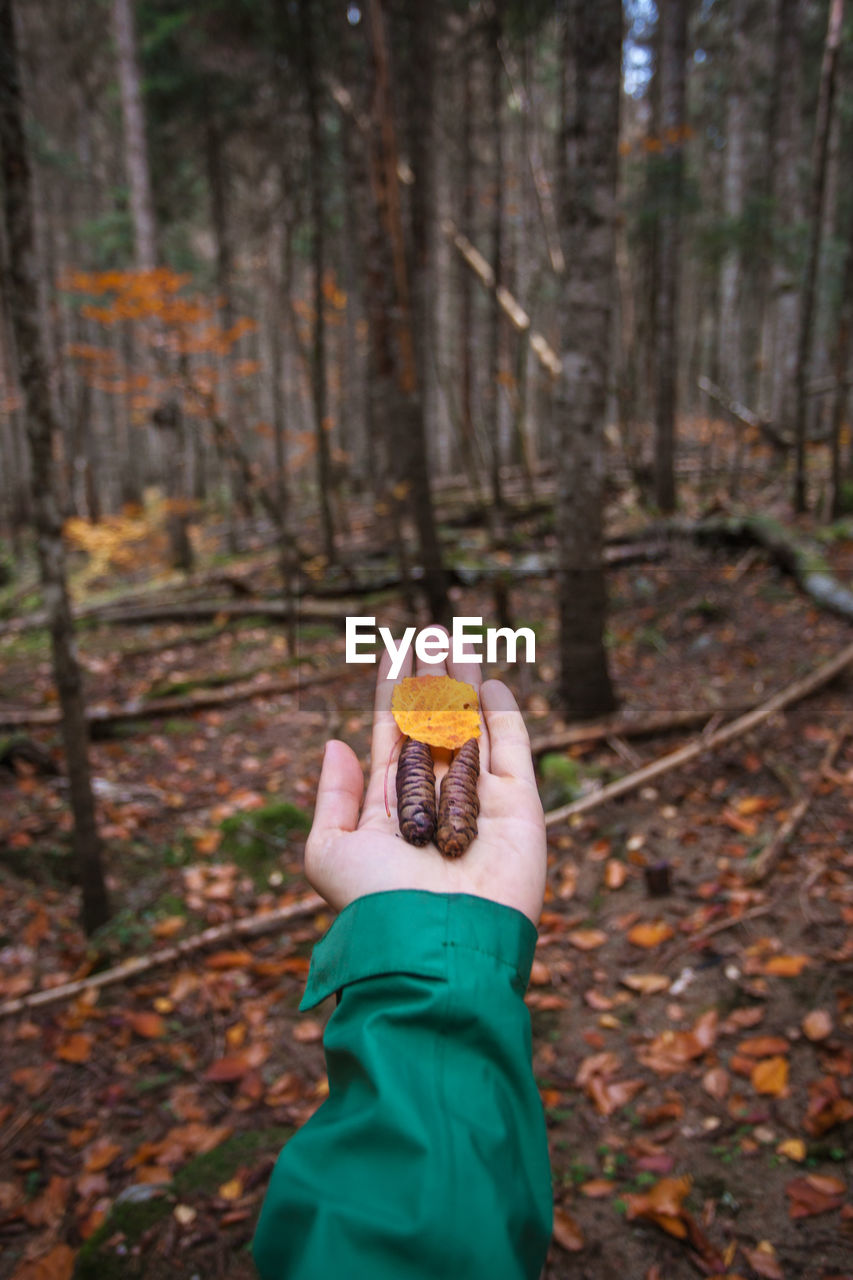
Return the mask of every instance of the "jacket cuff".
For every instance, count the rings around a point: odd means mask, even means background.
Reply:
[[[396,972],[445,982],[456,981],[462,968],[466,951],[489,957],[507,971],[512,986],[522,996],[527,987],[537,939],[537,929],[521,911],[470,894],[447,894],[416,890],[394,890],[366,895],[348,905],[314,949],[307,985],[300,1010],[312,1009],[329,995],[354,982]]]

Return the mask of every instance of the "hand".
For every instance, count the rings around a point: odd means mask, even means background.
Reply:
[[[446,662],[422,667],[417,674],[451,675],[479,688],[481,719],[478,835],[459,859],[444,859],[434,843],[421,848],[407,844],[397,832],[395,764],[387,772],[388,817],[385,809],[386,767],[401,736],[390,710],[394,681],[386,679],[391,660],[385,652],[379,666],[374,713],[370,774],[363,806],[364,780],[359,760],[348,745],[335,739],[327,742],[319,784],[314,819],[305,850],[305,872],[310,883],[338,912],[358,897],[375,892],[404,889],[471,894],[515,908],[536,924],[543,904],[546,868],[546,843],[543,811],[536,784],[528,734],[511,690],[496,679],[481,684],[479,664]],[[436,765],[437,783],[443,777],[448,764]],[[399,678],[412,673],[410,654]]]

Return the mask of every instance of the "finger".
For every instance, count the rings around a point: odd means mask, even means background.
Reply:
[[[387,679],[391,664],[391,657],[385,649],[379,664],[375,696],[373,728],[371,747],[371,774],[385,769],[392,751],[400,736],[400,732],[392,714],[391,705],[392,696],[396,683],[411,674],[412,661],[410,649],[403,660],[401,671],[395,680]]]
[[[480,696],[490,740],[490,772],[498,776],[512,777],[535,785],[535,775],[529,737],[520,711],[513,695],[507,686],[497,680],[488,680],[481,685]]]
[[[355,754],[347,744],[331,739],[326,745],[318,787],[313,823],[309,837],[310,842],[323,845],[330,836],[355,830],[358,824],[360,807],[364,785],[361,767]]]

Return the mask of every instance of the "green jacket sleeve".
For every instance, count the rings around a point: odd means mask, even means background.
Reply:
[[[252,1250],[262,1280],[427,1280],[448,1275],[473,1280],[538,1280],[550,1239],[552,1208],[548,1151],[543,1111],[532,1072],[529,1014],[523,1001],[536,941],[536,929],[523,914],[480,897],[406,890],[368,895],[347,906],[315,949],[302,1008],[311,1008],[334,991],[341,994],[324,1036],[330,1092],[326,1102],[284,1148],[274,1169]]]

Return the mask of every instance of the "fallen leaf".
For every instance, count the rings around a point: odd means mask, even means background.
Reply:
[[[229,1180],[218,1188],[218,1193],[221,1198],[228,1201],[233,1201],[238,1199],[243,1195],[244,1185],[241,1178],[236,1177]]]
[[[71,1183],[69,1178],[57,1175],[53,1175],[44,1189],[25,1206],[23,1216],[29,1225],[35,1227],[52,1227],[57,1225],[64,1215],[70,1193]]]
[[[802,1029],[807,1038],[814,1042],[822,1041],[830,1035],[833,1029],[832,1017],[826,1009],[815,1009],[806,1014],[802,1021]]]
[[[313,1043],[322,1039],[323,1033],[323,1024],[314,1019],[304,1019],[294,1026],[292,1034],[294,1040],[300,1043]]]
[[[650,922],[639,922],[630,929],[627,935],[628,939],[633,945],[647,949],[652,949],[674,936],[674,929],[667,923],[661,920]]]
[[[802,973],[803,969],[812,963],[811,958],[802,954],[794,954],[790,955],[780,954],[769,958],[764,964],[763,972],[768,975],[791,977],[797,977]]]
[[[805,1159],[807,1150],[805,1142],[799,1138],[791,1138],[781,1141],[776,1148],[776,1152],[795,1162],[800,1162]]]
[[[57,1244],[47,1253],[38,1258],[24,1262],[15,1272],[11,1280],[71,1280],[74,1269],[75,1253],[68,1244]]]
[[[624,975],[619,979],[621,984],[636,992],[643,994],[654,994],[668,990],[670,986],[670,979],[664,975],[655,973],[632,972]]]
[[[627,868],[624,862],[617,859],[609,859],[606,865],[604,880],[606,887],[611,890],[617,890],[624,886],[627,876]]]
[[[729,1090],[730,1080],[728,1072],[721,1066],[716,1066],[709,1069],[702,1078],[702,1086],[711,1097],[718,1101],[725,1098]]]
[[[790,1046],[786,1038],[777,1036],[762,1036],[748,1039],[739,1043],[737,1047],[738,1053],[758,1058],[788,1053]]]
[[[151,1039],[160,1039],[166,1034],[166,1023],[160,1014],[150,1011],[127,1014],[127,1022],[135,1033],[142,1038]]]
[[[93,1044],[93,1036],[87,1033],[78,1032],[72,1034],[58,1044],[54,1055],[63,1061],[76,1064],[81,1064],[90,1061]]]
[[[265,1045],[257,1043],[240,1051],[226,1055],[213,1063],[206,1071],[204,1077],[207,1081],[220,1083],[233,1082],[239,1080],[249,1072],[261,1066],[268,1056],[269,1051]]]
[[[754,1248],[741,1244],[741,1250],[755,1273],[767,1280],[784,1280],[784,1274],[773,1246],[769,1241],[762,1241]]]
[[[607,934],[602,930],[590,928],[588,929],[576,929],[566,933],[566,940],[575,948],[582,951],[594,950],[603,945],[607,940]]]
[[[844,1201],[844,1184],[838,1179],[824,1178],[819,1175],[808,1175],[792,1180],[785,1188],[789,1201],[789,1216],[794,1219],[816,1216],[840,1207]],[[832,1189],[835,1184],[840,1185],[841,1190]]]
[[[756,1091],[761,1094],[766,1094],[778,1097],[786,1094],[789,1068],[788,1060],[780,1055],[759,1061],[755,1066],[751,1074],[751,1082]]]
[[[690,1190],[691,1182],[689,1177],[683,1176],[678,1178],[664,1177],[646,1193],[627,1194],[625,1198],[627,1209],[627,1219],[632,1220],[640,1218],[654,1222],[669,1234],[681,1239],[687,1238],[688,1228],[681,1215],[683,1202]]]
[[[580,1193],[588,1198],[605,1198],[613,1194],[616,1185],[611,1181],[603,1178],[595,1178],[583,1183],[579,1188]]]
[[[686,1031],[674,1031],[667,1029],[646,1046],[639,1048],[637,1052],[638,1060],[660,1074],[671,1074],[681,1071],[689,1062],[705,1053],[714,1044],[717,1033],[717,1011],[712,1009],[702,1014],[691,1029]]]
[[[809,1082],[809,1100],[803,1126],[809,1136],[820,1137],[838,1124],[844,1123],[853,1117],[853,1102],[842,1095],[838,1081],[834,1077],[826,1076],[816,1081]]]
[[[552,979],[550,970],[544,962],[536,958],[532,962],[530,977],[530,983],[535,986],[549,985]]]
[[[91,1144],[84,1155],[83,1169],[88,1173],[97,1173],[107,1168],[122,1152],[122,1146],[106,1137],[102,1137]]]
[[[569,1252],[580,1252],[584,1247],[585,1242],[581,1228],[567,1210],[559,1206],[555,1206],[554,1215],[553,1236],[555,1241],[565,1250]]]
[[[251,953],[245,950],[225,950],[208,955],[205,960],[205,965],[209,970],[220,971],[236,968],[240,968],[250,966],[253,960]]]

